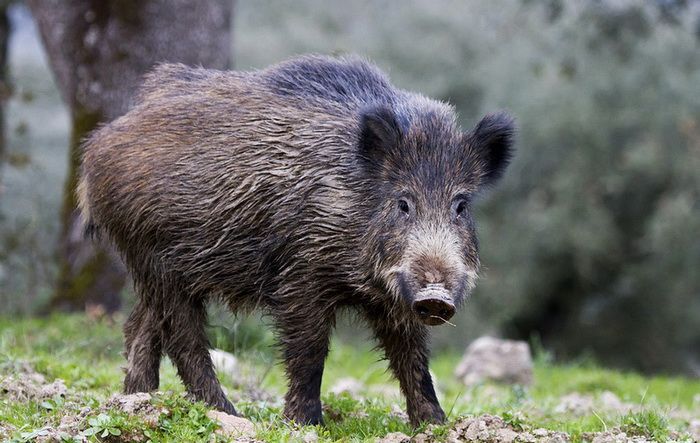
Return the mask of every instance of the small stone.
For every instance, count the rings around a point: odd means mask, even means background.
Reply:
[[[609,411],[621,413],[623,414],[631,411],[634,407],[634,405],[621,401],[619,397],[612,392],[608,391],[604,391],[599,397],[599,401],[601,408]]]
[[[568,434],[560,432],[549,432],[548,435],[541,439],[539,443],[566,443],[570,441]]]
[[[211,349],[210,354],[213,364],[216,370],[234,380],[239,378],[240,376],[239,366],[237,358],[231,353],[218,349]]]
[[[361,419],[365,419],[370,416],[369,415],[366,411],[362,410],[358,410],[348,413],[348,417],[356,418]]]
[[[71,431],[72,430],[78,429],[92,409],[89,407],[82,407],[76,415],[70,414],[64,415],[61,419],[58,429]]]
[[[62,379],[57,379],[53,382],[45,385],[41,387],[39,396],[42,398],[52,398],[56,396],[60,396],[65,397],[67,393],[67,388]]]
[[[545,429],[539,428],[532,431],[532,432],[534,436],[539,437],[544,437],[548,435],[550,433]]]
[[[314,430],[307,432],[303,435],[301,439],[303,443],[314,443],[318,442],[319,438],[317,433]]]
[[[495,433],[496,441],[503,443],[510,443],[515,441],[519,434],[513,430],[509,428],[500,428],[502,429],[497,429]]]
[[[467,385],[472,385],[488,381],[493,381],[511,384],[531,385],[533,375],[533,364],[529,346],[526,342],[499,339],[491,337],[481,337],[469,345],[462,359],[455,370],[455,376],[460,379]]]
[[[429,435],[425,433],[419,433],[414,436],[412,440],[413,443],[429,443],[431,440]],[[447,433],[453,433],[455,432],[451,430]]]
[[[566,413],[572,414],[578,416],[589,414],[594,408],[594,401],[592,396],[588,395],[584,395],[577,393],[572,393],[561,397],[559,404],[555,407],[554,411],[559,414]]]
[[[395,403],[391,405],[391,411],[389,415],[404,421],[408,421],[409,418],[407,414],[399,404]]]
[[[556,432],[543,441],[543,443],[566,443],[570,442],[569,435],[562,432]]]
[[[644,438],[630,438],[623,432],[603,432],[595,434],[595,435],[591,443],[642,443],[648,441]]]
[[[464,432],[464,436],[467,440],[476,441],[484,440],[488,439],[488,432],[486,422],[483,420],[474,420],[468,427]]]
[[[339,379],[331,388],[329,392],[339,395],[343,393],[347,393],[352,397],[357,397],[363,388],[363,384],[359,380],[349,377]]]
[[[254,437],[256,432],[254,425],[252,422],[244,418],[224,413],[220,411],[211,410],[207,412],[207,417],[218,423],[220,427],[216,432],[227,437],[233,438],[242,437]]]
[[[700,419],[696,419],[691,421],[689,427],[689,434],[693,437],[694,441],[699,442],[700,442]]]
[[[116,394],[109,398],[107,402],[102,406],[102,410],[117,409],[127,413],[127,414],[139,416],[145,423],[151,427],[157,427],[161,415],[169,413],[166,408],[158,408],[151,404],[151,395],[148,393],[135,393],[133,394]]]
[[[399,432],[393,432],[388,434],[382,438],[377,440],[377,443],[407,443],[411,441],[411,438],[407,435],[403,433]]]
[[[143,409],[151,406],[150,401],[152,396],[148,393],[136,393],[132,394],[117,394],[112,396],[107,402],[105,406],[109,408],[113,407],[129,414],[134,414]]]
[[[15,428],[11,425],[2,423],[1,425],[0,423],[0,437],[3,441],[8,440],[11,433],[14,432]]]

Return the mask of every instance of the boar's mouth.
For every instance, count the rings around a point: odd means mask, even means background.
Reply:
[[[429,284],[424,288],[417,292],[411,305],[412,310],[416,314],[420,321],[427,325],[433,326],[440,325],[447,322],[455,314],[456,309],[450,293],[442,284]]]

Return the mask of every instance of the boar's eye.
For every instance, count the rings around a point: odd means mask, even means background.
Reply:
[[[398,208],[401,212],[407,216],[410,214],[410,206],[408,202],[404,199],[399,199],[398,202]]]

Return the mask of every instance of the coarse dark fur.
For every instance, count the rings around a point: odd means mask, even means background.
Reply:
[[[136,105],[130,112],[94,133],[85,144],[78,198],[86,220],[114,243],[132,274],[139,299],[124,328],[128,363],[124,389],[128,393],[158,389],[161,354],[169,355],[191,395],[231,414],[236,411],[223,393],[212,367],[205,330],[207,300],[218,299],[235,311],[260,308],[272,317],[289,379],[285,416],[302,423],[321,423],[320,385],[337,308],[354,306],[371,327],[406,398],[411,423],[444,421],[428,369],[427,328],[411,307],[414,297],[424,288],[439,288],[457,307],[474,285],[479,263],[470,203],[473,195],[499,178],[509,159],[514,122],[505,113],[486,116],[472,131],[464,132],[456,125],[454,111],[449,105],[394,88],[377,68],[362,59],[305,56],[254,72],[224,72],[165,64],[148,74]]]

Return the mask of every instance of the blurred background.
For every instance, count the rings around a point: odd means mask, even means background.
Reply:
[[[465,128],[471,127],[482,114],[505,107],[517,117],[520,129],[517,154],[503,183],[480,203],[477,216],[484,269],[479,286],[452,327],[437,328],[434,349],[460,349],[483,333],[527,340],[559,360],[590,359],[601,364],[647,372],[680,373],[700,376],[700,0],[416,0],[412,1],[274,0],[135,1],[131,0],[90,1],[28,0],[0,2],[0,162],[0,308],[2,315],[42,315],[57,311],[125,313],[133,302],[131,285],[111,253],[85,243],[75,228],[72,191],[79,140],[97,124],[125,113],[141,75],[158,60],[178,61],[218,68],[255,69],[301,53],[356,53],[369,57],[388,73],[395,84],[455,104]],[[339,332],[347,335],[358,326],[344,325]],[[226,324],[225,314],[215,313],[214,321]]]

